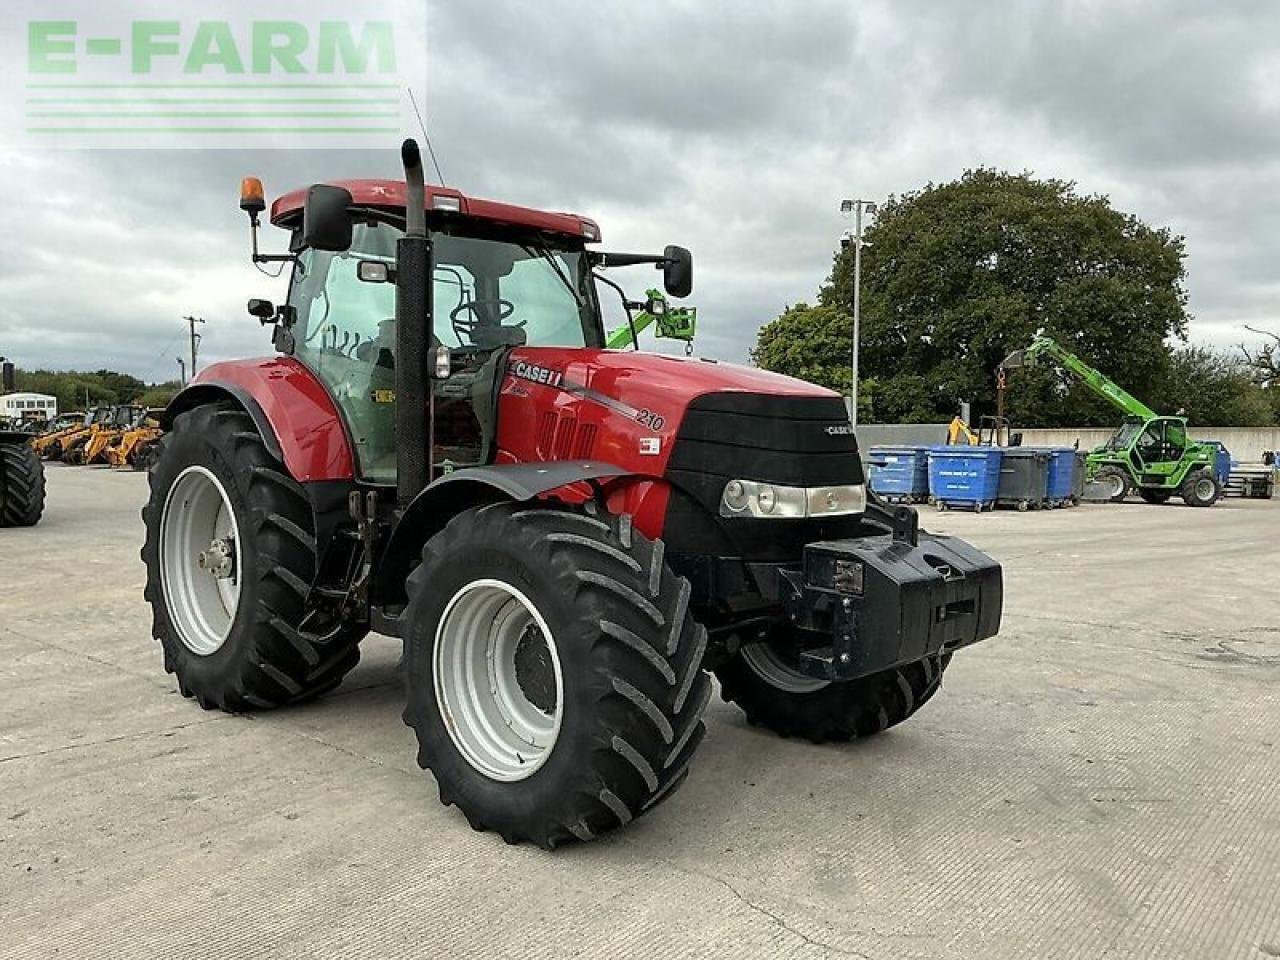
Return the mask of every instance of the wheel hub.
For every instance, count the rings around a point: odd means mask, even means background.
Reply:
[[[506,782],[522,780],[536,772],[549,758],[559,734],[563,713],[563,678],[554,637],[537,607],[523,592],[502,580],[478,579],[460,588],[447,605],[436,628],[433,649],[433,675],[437,704],[452,742],[469,765],[490,779]]]
[[[220,480],[204,466],[191,465],[175,479],[167,494],[160,523],[159,552],[160,576],[167,612],[180,642],[198,656],[208,656],[220,650],[231,631],[239,605],[242,562],[236,517],[229,493]]]
[[[551,659],[551,652],[539,628],[533,624],[529,624],[520,636],[514,655],[514,666],[518,688],[532,704],[545,714],[553,715],[557,704],[554,668]]]
[[[228,579],[234,576],[235,564],[235,546],[233,540],[229,537],[212,540],[207,548],[198,554],[196,560],[197,566],[216,579]]]

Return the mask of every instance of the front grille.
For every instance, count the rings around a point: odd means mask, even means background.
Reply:
[[[799,562],[804,543],[855,536],[862,525],[859,517],[794,520],[760,520],[749,518],[721,518],[718,514],[723,488],[730,479],[739,478],[805,487],[863,483],[864,477],[855,436],[849,430],[844,402],[838,397],[787,397],[741,393],[716,393],[694,399],[684,416],[668,464],[667,476],[674,488],[667,513],[664,537],[669,551],[702,556],[734,556],[754,562]]]

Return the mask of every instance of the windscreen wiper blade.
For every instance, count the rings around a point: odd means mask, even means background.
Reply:
[[[584,306],[585,302],[580,293],[574,286],[555,257],[545,248],[533,248],[525,246],[521,248],[528,253],[538,256],[548,263],[552,270],[574,299],[576,304],[580,308]]]

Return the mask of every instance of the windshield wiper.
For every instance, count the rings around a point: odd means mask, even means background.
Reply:
[[[536,249],[528,246],[522,246],[526,253],[539,256],[549,265],[555,274],[572,296],[577,306],[581,308],[585,305],[585,301],[570,280],[559,262],[545,247]]]

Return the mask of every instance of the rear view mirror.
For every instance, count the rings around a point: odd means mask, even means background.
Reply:
[[[669,244],[664,250],[664,287],[668,295],[678,298],[688,297],[692,291],[693,277],[692,254],[685,248]]]
[[[253,298],[248,301],[247,306],[247,310],[250,315],[263,320],[271,319],[275,314],[276,310],[274,304],[270,301],[263,299]]]
[[[303,220],[303,242],[305,246],[321,251],[340,252],[349,249],[352,242],[353,226],[349,208],[354,201],[350,192],[343,188],[317,183],[309,189],[305,200]]]
[[[386,283],[392,280],[390,265],[385,262],[373,260],[362,260],[357,263],[357,277],[360,281],[370,283]]]

